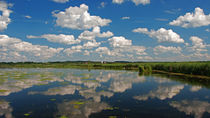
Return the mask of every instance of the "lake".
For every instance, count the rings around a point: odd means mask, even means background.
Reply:
[[[162,74],[139,75],[139,72],[108,70],[90,70],[68,69],[0,69],[0,118],[89,118],[141,118],[190,118],[210,118],[210,81],[194,78],[179,77]]]

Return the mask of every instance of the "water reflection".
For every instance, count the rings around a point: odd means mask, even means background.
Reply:
[[[78,93],[85,98],[88,99],[92,98],[94,101],[99,102],[101,101],[101,96],[110,98],[111,97],[117,92],[121,93],[127,90],[132,88],[132,84],[135,83],[140,83],[145,82],[145,78],[144,77],[140,77],[136,74],[133,73],[135,72],[120,72],[122,71],[116,72],[108,72],[96,71],[93,73],[72,73],[67,73],[65,77],[64,76],[63,81],[67,82],[70,84],[74,84],[72,85],[50,88],[46,91],[41,92],[37,91],[32,91],[28,93],[32,95],[34,94],[53,95],[67,95],[74,94],[76,90],[80,92]],[[109,82],[109,84],[106,83]]]
[[[19,92],[23,90],[24,89],[29,88],[35,85],[45,85],[50,83],[53,82],[57,81],[61,82],[64,80],[62,80],[55,75],[55,74],[51,72],[47,72],[46,69],[44,72],[40,70],[38,72],[31,70],[25,70],[13,69],[11,70],[1,70],[0,73],[1,78],[0,79],[0,96],[7,96],[11,94],[12,93]]]
[[[51,95],[65,95],[74,94],[76,90],[78,90],[82,88],[80,86],[72,85],[67,85],[69,86],[59,87],[51,88],[46,91],[42,92],[34,92],[32,91],[28,93],[31,95],[36,94]]]
[[[96,90],[92,89],[83,89],[85,90],[81,90],[79,91],[80,95],[87,99],[92,98],[94,101],[99,102],[101,101],[101,96],[108,97],[109,98],[113,96],[115,94],[113,93],[108,91],[104,91],[104,90],[96,92]]]
[[[205,79],[196,77],[192,77],[186,76],[177,75],[163,74],[155,73],[151,76],[154,76],[160,78],[165,78],[171,81],[172,82],[177,81],[175,82],[179,82],[179,84],[183,84],[193,86],[191,87],[197,86],[201,86],[202,88],[206,88],[210,89],[210,79]]]
[[[138,83],[146,81],[144,77],[140,77],[136,74],[133,73],[135,72],[108,72],[110,73],[104,72],[97,72],[97,71],[93,73],[95,74],[91,76],[91,74],[83,74],[83,76],[75,76],[75,74],[68,74],[67,77],[64,78],[64,80],[71,82],[75,84],[81,84],[89,88],[93,88],[102,87],[101,84],[109,81],[110,79],[111,81],[110,87],[108,87],[110,91],[117,92],[123,92],[128,89],[132,88],[132,83]]]
[[[183,100],[180,102],[174,101],[170,103],[170,107],[171,106],[182,112],[184,112],[188,115],[194,115],[195,117],[196,118],[202,118],[203,114],[206,112],[210,113],[210,103],[205,101],[200,101],[196,100],[192,101],[188,100]]]
[[[13,110],[10,105],[9,102],[8,102],[4,100],[0,100],[0,116],[2,116],[6,118],[13,118],[12,113]]]
[[[150,98],[154,99],[155,98],[159,98],[157,99],[163,100],[168,99],[166,98],[170,99],[179,94],[182,89],[184,89],[184,85],[173,85],[171,86],[160,86],[156,89],[151,91],[147,94],[144,95],[134,96],[134,99],[145,101],[149,99]]]
[[[164,77],[159,78],[161,77],[154,77],[154,81],[158,83],[159,84],[167,83],[171,83],[173,81],[168,78]]]
[[[102,103],[98,102],[95,102],[91,100],[74,100],[72,101],[65,101],[61,103],[60,103],[57,105],[58,113],[56,113],[56,117],[74,118],[88,118],[92,113],[96,113],[106,109],[109,109],[110,107],[107,103],[101,102]]]
[[[118,117],[122,112],[128,113],[129,117],[139,116],[139,110],[143,114],[147,113],[152,114],[158,109],[157,117],[164,117],[165,110],[173,111],[175,109],[180,112],[184,112],[188,115],[195,115],[196,118],[201,118],[204,113],[209,113],[209,96],[207,96],[210,92],[208,88],[209,83],[203,80],[201,81],[195,80],[191,81],[190,79],[172,77],[160,75],[139,76],[137,72],[119,71],[95,70],[87,71],[89,70],[65,69],[0,69],[0,99],[5,99],[0,101],[0,118],[24,117],[24,114],[30,111],[34,112],[29,116],[32,118],[40,117],[49,118],[55,117],[56,118],[62,117],[63,118],[69,117],[78,118],[86,118],[95,114],[97,116],[104,116],[108,117],[117,113]],[[44,113],[42,109],[46,109],[50,111],[49,113]],[[120,111],[120,109],[129,109],[129,110]],[[147,100],[151,100],[148,106]],[[110,113],[108,115],[99,113]],[[159,106],[154,106],[159,102]],[[119,109],[113,110],[117,106]],[[174,114],[178,114],[173,112],[171,118]],[[125,113],[122,117],[126,116]],[[208,89],[204,89],[205,86]],[[18,108],[24,108],[22,110]],[[159,108],[163,108],[160,111]],[[181,117],[180,115],[175,117]],[[24,92],[20,91],[27,90]]]
[[[200,86],[192,86],[190,89],[191,92],[196,92],[202,89],[202,87]]]
[[[119,74],[113,74],[112,73],[111,78],[114,78],[110,85],[109,90],[113,91],[114,92],[120,92],[120,93],[124,92],[128,89],[132,88],[132,84],[135,83],[141,83],[145,82],[145,78],[143,76],[141,77],[135,76],[135,74],[131,73],[122,74],[118,73]]]

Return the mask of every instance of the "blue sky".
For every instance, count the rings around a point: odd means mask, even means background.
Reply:
[[[11,61],[73,61],[77,60],[106,61],[184,61],[210,60],[210,13],[209,0],[123,0],[18,0],[12,0],[8,1],[0,1],[0,62]]]

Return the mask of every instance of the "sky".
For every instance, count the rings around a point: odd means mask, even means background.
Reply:
[[[146,61],[210,61],[210,0],[0,0],[0,62],[14,62],[33,61],[37,62],[60,61]]]

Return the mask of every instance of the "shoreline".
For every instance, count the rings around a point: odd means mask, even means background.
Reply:
[[[206,79],[210,79],[210,61],[206,62],[125,62],[108,62],[104,63],[98,62],[93,62],[87,61],[89,62],[48,62],[44,63],[36,62],[28,62],[6,63],[0,62],[0,69],[19,68],[65,68],[84,69],[89,69],[87,70],[95,69],[114,70],[122,70],[137,71],[140,73],[147,73],[156,72],[168,74],[173,75],[191,77],[201,78]]]
[[[77,69],[92,70],[119,70],[120,72],[120,70],[124,71],[122,70],[127,71],[134,71],[136,72],[142,73],[141,72],[138,71],[140,70],[136,68],[134,69],[135,68],[131,69],[127,69],[123,68],[125,69],[117,68],[96,68],[90,67],[92,68],[82,67],[75,66],[73,67],[16,67],[0,68],[1,69]],[[210,77],[209,76],[195,75],[180,73],[169,72],[160,70],[153,70],[150,72],[148,73],[155,74],[164,74],[176,76],[188,77],[193,78],[206,79],[210,80]],[[147,75],[148,72],[144,72],[142,72],[143,75],[145,74],[143,73],[147,73],[145,75]]]
[[[153,70],[153,72],[156,72],[152,74],[158,73],[171,75],[176,76],[180,76],[193,78],[206,79],[210,80],[210,77],[209,76],[195,75],[188,74],[180,73],[169,72],[158,70]]]

